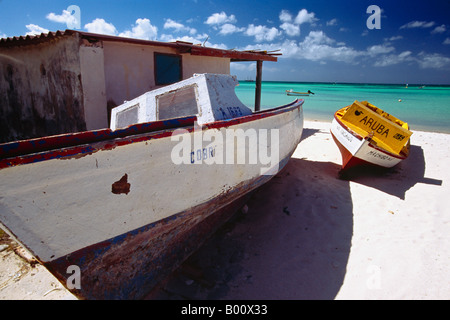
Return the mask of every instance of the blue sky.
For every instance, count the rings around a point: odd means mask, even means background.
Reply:
[[[250,49],[279,50],[283,55],[275,62],[264,62],[263,80],[382,83],[450,84],[450,0],[411,1],[399,0],[351,0],[343,1],[299,0],[293,1],[229,0],[225,1],[205,0],[110,1],[0,0],[0,37],[8,37],[67,29],[77,29],[84,31],[162,41],[182,40],[219,48],[245,50]],[[239,79],[255,78],[255,63],[233,63],[231,73],[237,75]],[[71,16],[67,10],[71,4],[80,7],[80,20],[75,19],[75,13]],[[375,5],[381,10],[379,14],[372,10],[367,13],[369,5]]]

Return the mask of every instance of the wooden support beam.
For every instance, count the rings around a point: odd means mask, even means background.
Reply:
[[[262,69],[263,61],[261,60],[257,60],[256,63],[257,63],[256,78],[255,98],[255,111],[259,111],[260,110],[261,100],[261,93],[262,73]]]

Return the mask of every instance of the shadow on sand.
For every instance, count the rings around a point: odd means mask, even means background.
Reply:
[[[292,158],[283,170],[269,182],[254,192],[244,211],[239,213],[225,225],[175,272],[156,298],[175,299],[271,300],[282,299],[287,300],[312,299],[330,300],[335,298],[343,283],[350,251],[353,232],[353,207],[349,180],[337,179],[340,166],[335,163]],[[417,183],[441,185],[443,181],[425,177],[426,164],[423,149],[419,146],[411,146],[411,156],[392,170],[365,170],[352,177],[352,183],[363,184],[404,200],[407,191]],[[302,141],[316,134],[318,130],[304,129]]]
[[[349,182],[337,179],[338,165],[330,162],[318,162],[292,158],[283,170],[269,182],[254,192],[244,211],[239,213],[224,226],[178,269],[155,298],[168,299],[272,299],[296,300],[301,299],[334,299],[342,285],[350,251],[353,228],[353,210]],[[304,139],[316,132],[305,130]]]
[[[425,177],[425,170],[426,166],[424,154],[422,147],[413,145],[411,145],[410,156],[405,160],[395,167],[390,169],[365,168],[361,169],[356,169],[345,178],[356,183],[371,187],[386,193],[397,197],[404,200],[406,192],[416,184],[421,183],[436,185],[442,185],[442,180],[439,180]]]

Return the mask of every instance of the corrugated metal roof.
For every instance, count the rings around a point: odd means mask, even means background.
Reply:
[[[0,47],[4,47],[28,45],[46,42],[57,38],[77,34],[82,38],[91,41],[111,41],[129,43],[153,46],[171,47],[176,49],[181,53],[189,53],[193,55],[221,57],[224,58],[229,58],[233,61],[277,61],[277,56],[281,53],[263,51],[261,50],[247,51],[227,50],[207,47],[190,43],[178,41],[176,42],[162,42],[122,37],[91,33],[74,30],[61,31],[42,33],[39,35],[32,35],[4,38],[0,39]]]

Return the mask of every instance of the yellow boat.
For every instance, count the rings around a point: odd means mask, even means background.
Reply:
[[[396,165],[400,162],[408,157],[410,149],[410,137],[412,133],[409,129],[409,125],[366,101],[361,102],[356,101],[351,105],[340,109],[335,113],[331,128],[331,133],[333,138],[340,150],[342,157],[342,170],[346,170],[358,166],[367,165],[390,168]]]

